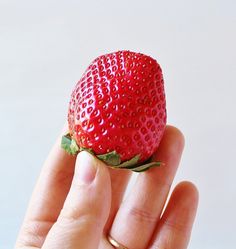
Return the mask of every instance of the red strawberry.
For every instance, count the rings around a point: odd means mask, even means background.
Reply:
[[[122,168],[130,168],[135,171],[142,171],[155,164],[149,164],[145,166],[139,166],[145,161],[149,159],[157,148],[163,135],[166,123],[166,108],[163,77],[161,69],[158,63],[152,58],[143,54],[127,51],[120,51],[101,56],[94,60],[89,66],[77,84],[72,93],[68,113],[69,133],[62,139],[62,145],[69,153],[74,154],[81,150],[88,150],[112,166]]]

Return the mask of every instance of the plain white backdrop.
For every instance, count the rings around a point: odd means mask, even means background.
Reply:
[[[0,249],[12,248],[26,209],[33,187],[46,156],[65,120],[70,93],[72,88],[92,59],[101,54],[123,49],[146,53],[157,59],[162,66],[164,74],[167,99],[168,123],[176,125],[185,133],[186,146],[182,161],[174,185],[181,180],[191,180],[198,186],[200,193],[200,203],[189,249],[234,249],[236,244],[235,228],[236,220],[236,188],[235,184],[236,168],[236,116],[235,111],[236,75],[236,2],[232,0],[203,0],[193,1],[189,0],[169,1],[148,0],[142,1],[134,0],[60,1],[52,0],[32,1],[0,0],[0,150]]]

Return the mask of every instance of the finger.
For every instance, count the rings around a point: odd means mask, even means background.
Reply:
[[[182,133],[176,128],[168,126],[165,131],[164,135],[158,150],[154,158],[155,160],[162,161],[165,165],[158,168],[153,168],[139,175],[135,184],[127,199],[121,206],[116,216],[110,232],[111,237],[118,241],[125,246],[129,248],[141,249],[146,248],[150,240],[160,216],[164,205],[180,159],[184,145],[184,139]]]
[[[73,176],[75,161],[75,157],[69,155],[60,147],[61,135],[60,135],[52,149],[46,161],[45,162],[35,188],[21,229],[16,244],[17,247],[30,246],[41,247],[47,234],[51,227],[57,219],[69,190]],[[67,126],[63,130],[63,134],[67,131]]]
[[[65,249],[83,248],[90,249],[98,248],[98,245],[103,232],[104,226],[109,214],[111,197],[111,187],[110,176],[106,165],[91,155],[87,152],[82,152],[78,154],[77,159],[75,172],[71,187],[62,210],[57,221],[49,232],[44,244],[42,248],[44,249],[55,248]]]
[[[198,202],[198,192],[196,188],[192,183],[188,182],[182,182],[175,188],[165,211],[158,225],[156,232],[155,232],[152,244],[149,248],[152,249],[158,248],[181,249],[186,249],[189,241],[192,228],[194,220],[196,213]]]
[[[110,229],[116,213],[119,208],[123,198],[126,188],[132,173],[131,172],[130,170],[115,169],[109,168],[109,169],[111,180],[112,193],[112,197],[110,213],[109,217],[104,229],[104,233],[106,234]]]
[[[107,169],[109,169],[111,181],[112,195],[111,205],[110,212],[108,219],[104,228],[104,231],[102,240],[100,241],[99,248],[105,249],[106,248],[110,249],[112,248],[110,244],[108,243],[107,238],[106,236],[111,227],[113,221],[118,209],[119,209],[121,203],[127,186],[130,178],[132,174],[130,170],[115,169],[109,168]]]

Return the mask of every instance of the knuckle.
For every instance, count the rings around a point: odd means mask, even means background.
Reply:
[[[52,226],[54,222],[50,221],[29,220],[28,220],[23,226],[21,231],[21,235],[18,241],[17,242],[17,246],[19,247],[26,246],[37,247],[41,247],[43,243],[47,232]]]
[[[132,207],[128,212],[128,215],[132,217],[142,223],[156,223],[158,218],[150,212],[141,208],[136,207]]]
[[[93,213],[78,211],[76,208],[72,207],[67,207],[69,208],[64,208],[62,209],[58,219],[58,224],[59,222],[60,226],[66,227],[71,226],[76,226],[79,224],[88,224],[92,223],[95,225],[99,226],[101,222],[101,219],[100,219]]]
[[[183,223],[175,221],[165,220],[163,221],[163,225],[167,227],[168,229],[172,231],[172,233],[176,233],[187,234],[190,228],[189,226]]]

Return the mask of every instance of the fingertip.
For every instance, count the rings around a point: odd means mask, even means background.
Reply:
[[[178,165],[178,163],[181,157],[184,148],[185,140],[183,133],[177,128],[173,126],[169,125],[167,125],[164,132],[161,142],[156,151],[153,155],[153,161],[162,161],[165,163],[166,161],[173,162],[177,162]],[[173,165],[176,165],[176,163],[173,163]]]
[[[82,151],[78,153],[76,159],[76,167],[78,168],[80,165],[81,164],[89,162],[89,163],[94,164],[95,167],[97,167],[97,163],[94,156],[88,152],[86,151]]]
[[[105,164],[95,156],[90,153],[86,151],[82,151],[77,155],[76,164],[76,174],[77,172],[79,176],[90,169],[90,170],[94,172],[92,173],[98,175],[99,180],[101,177],[103,178],[105,182],[109,182],[110,180],[108,168],[109,167]]]
[[[97,164],[93,157],[88,153],[86,152],[82,152],[78,154],[76,161],[76,174],[78,175],[78,179],[81,183],[85,184],[89,184],[92,183],[95,178],[97,171]]]
[[[178,147],[182,150],[183,150],[185,143],[185,137],[182,131],[176,127],[171,125],[167,125],[166,127],[165,134],[170,140],[175,141],[175,144],[178,144]]]
[[[198,189],[195,184],[189,181],[181,181],[175,188],[173,194],[174,196],[175,194],[176,198],[180,198],[184,200],[186,202],[194,204],[195,202],[196,206],[197,206],[199,199],[199,193]]]

